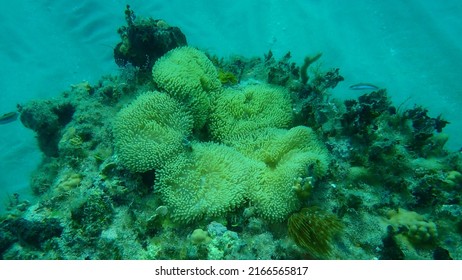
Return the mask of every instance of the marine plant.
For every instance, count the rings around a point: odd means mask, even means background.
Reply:
[[[442,130],[449,122],[443,119],[441,115],[435,118],[428,116],[428,109],[426,109],[421,106],[415,106],[414,108],[406,110],[403,115],[404,119],[409,119],[411,122],[413,139],[412,140],[412,149],[422,154],[428,153],[430,152],[425,150],[425,146],[429,141],[431,137],[436,133],[434,132],[441,133]]]
[[[309,79],[308,70],[310,66],[311,65],[319,59],[322,55],[322,53],[319,53],[315,55],[310,57],[311,56],[306,56],[302,65],[300,69],[300,79],[302,84],[307,84],[307,83]]]
[[[236,75],[229,71],[221,70],[223,69],[218,69],[218,77],[222,85],[225,86],[235,85],[238,83],[238,79],[236,76]]]

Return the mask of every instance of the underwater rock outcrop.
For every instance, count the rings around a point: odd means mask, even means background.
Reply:
[[[137,18],[128,4],[125,11],[125,19],[128,25],[119,28],[118,32],[123,42],[118,43],[114,49],[114,58],[116,63],[121,67],[125,66],[129,63],[134,66],[147,71],[151,69],[156,60],[170,50],[180,46],[187,45],[186,37],[179,28],[170,26],[163,20],[150,18]]]
[[[32,221],[21,218],[13,219],[5,219],[0,225],[1,232],[0,237],[0,255],[10,246],[15,242],[19,242],[24,246],[30,246],[34,248],[42,248],[45,242],[52,238],[61,236],[63,228],[58,219],[46,219],[42,221]]]
[[[58,144],[62,135],[62,130],[64,126],[68,124],[71,120],[75,111],[75,109],[72,104],[64,102],[60,103],[56,103],[46,100],[39,101],[33,101],[23,106],[18,106],[18,110],[20,114],[20,119],[24,126],[31,129],[37,133],[38,144],[41,150],[45,155],[54,157],[58,156]]]

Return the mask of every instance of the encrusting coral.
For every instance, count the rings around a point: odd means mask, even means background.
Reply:
[[[421,215],[413,211],[409,211],[401,208],[396,211],[391,211],[388,213],[389,219],[388,221],[396,230],[400,229],[409,240],[417,245],[428,244],[435,241],[438,235],[436,224],[432,222],[427,220]]]
[[[148,92],[141,95],[128,106],[124,108],[119,112],[114,121],[113,131],[115,140],[115,146],[120,162],[129,169],[136,172],[143,172],[155,169],[160,168],[167,159],[184,149],[183,144],[184,139],[190,134],[192,127],[192,120],[188,113],[182,109],[181,105],[173,99],[164,93],[156,92]]]

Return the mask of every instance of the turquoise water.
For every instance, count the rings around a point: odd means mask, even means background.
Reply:
[[[384,1],[374,0],[342,1],[338,0],[316,1],[263,0],[209,1],[205,0],[189,1],[172,0],[168,1],[133,1],[129,3],[137,14],[166,20],[171,25],[179,27],[187,37],[188,44],[219,56],[241,55],[246,57],[261,56],[271,50],[278,59],[290,51],[294,62],[301,65],[305,56],[322,52],[322,68],[339,68],[345,80],[332,90],[333,97],[341,99],[355,98],[360,94],[348,89],[351,84],[367,82],[386,89],[394,103],[410,108],[415,104],[424,105],[434,117],[440,114],[451,123],[443,131],[450,136],[446,148],[455,152],[462,147],[462,121],[459,110],[462,106],[461,66],[462,56],[462,3],[456,0],[440,1]],[[113,48],[120,40],[116,29],[125,23],[123,16],[126,1],[102,1],[82,0],[75,4],[65,1],[19,1],[2,1],[0,24],[3,31],[0,36],[2,66],[0,70],[0,114],[16,110],[16,105],[26,103],[33,99],[53,98],[72,85],[85,81],[96,83],[103,75],[119,73],[113,58]],[[33,201],[28,179],[40,161],[41,155],[32,132],[17,122],[0,125],[0,198],[16,193]],[[6,201],[0,207],[4,211]]]

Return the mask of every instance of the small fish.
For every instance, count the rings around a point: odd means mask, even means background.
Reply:
[[[12,122],[16,120],[18,116],[18,113],[16,112],[8,112],[10,113],[6,113],[1,116],[0,117],[0,124],[6,124]]]
[[[376,86],[368,83],[357,83],[359,84],[351,85],[349,88],[352,90],[376,90],[380,89]]]

